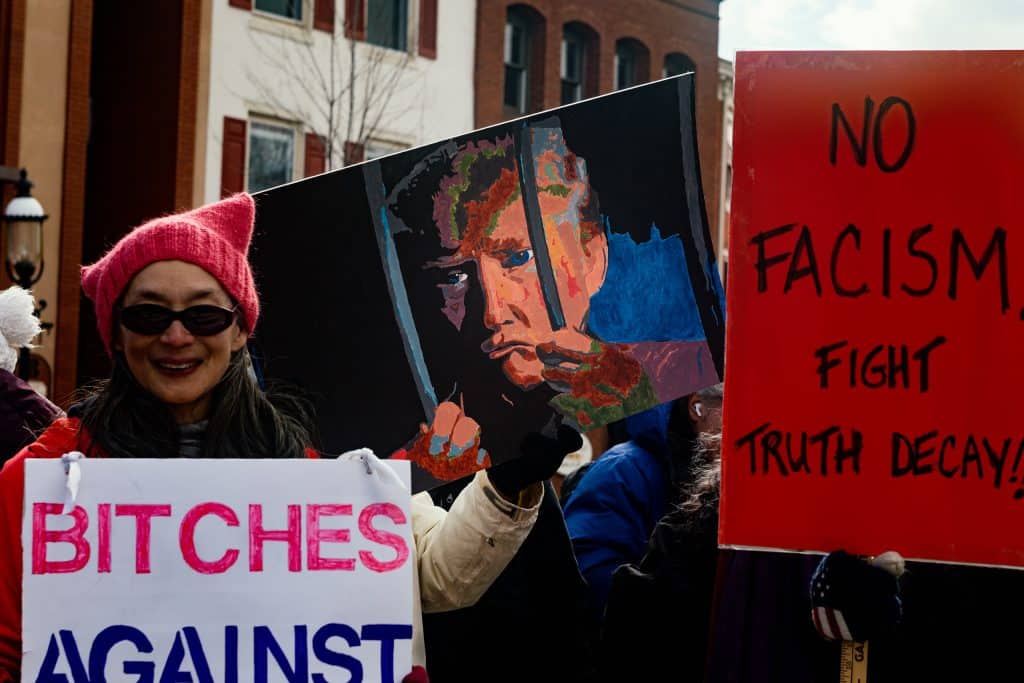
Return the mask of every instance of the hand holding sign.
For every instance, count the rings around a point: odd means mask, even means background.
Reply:
[[[539,433],[527,434],[520,447],[521,457],[501,465],[488,473],[493,484],[506,499],[512,501],[516,500],[519,492],[536,483],[545,481],[553,476],[566,455],[582,448],[582,439],[579,433],[567,426],[562,425],[557,428],[556,437],[552,437]]]
[[[902,619],[902,606],[898,580],[902,572],[902,557],[898,563],[870,562],[839,550],[830,553],[821,560],[812,577],[810,589],[812,608],[812,620],[817,631],[826,639],[862,641],[890,633]],[[887,558],[898,554],[890,552],[878,556]]]

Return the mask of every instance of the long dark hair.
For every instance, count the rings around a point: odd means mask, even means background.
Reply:
[[[724,393],[724,384],[718,383],[677,399],[671,411],[667,429],[667,453],[670,484],[674,495],[689,495],[688,489],[694,481],[702,475],[707,463],[699,456],[705,444],[700,440],[707,435],[699,434],[689,415],[689,400],[694,394],[705,404],[705,410],[712,406],[721,410]]]
[[[277,386],[261,390],[252,374],[248,351],[244,348],[233,353],[225,373],[213,390],[209,420],[204,433],[202,453],[207,457],[228,458],[304,458],[306,448],[317,446],[311,403],[293,389]],[[165,458],[179,456],[179,431],[170,408],[138,384],[121,353],[116,352],[110,378],[95,386],[88,397],[74,408],[72,414],[79,414],[94,446],[106,457]]]

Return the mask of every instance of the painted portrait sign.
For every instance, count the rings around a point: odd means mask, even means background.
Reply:
[[[584,431],[649,408],[720,380],[725,308],[704,214],[692,112],[692,77],[683,76],[572,105],[267,191],[257,196],[257,228],[253,256],[266,311],[254,340],[267,375],[297,381],[314,394],[328,451],[366,444],[384,454],[414,461],[414,488],[426,488],[514,458],[523,435],[560,420]]]
[[[720,539],[724,544],[826,552],[839,548],[869,556],[894,548],[907,558],[1024,567],[1024,549],[1017,520],[1024,512],[1024,453],[1019,388],[1024,382],[1024,284],[1019,267],[1024,236],[1024,194],[1019,187],[1024,156],[1024,124],[1018,112],[1024,74],[1022,52],[740,53],[737,62],[735,153],[729,281],[729,321]]]

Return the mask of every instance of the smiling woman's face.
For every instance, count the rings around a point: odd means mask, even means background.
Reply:
[[[115,332],[114,350],[123,352],[128,368],[141,386],[171,408],[178,424],[191,424],[207,417],[213,390],[225,373],[233,353],[244,346],[248,335],[235,321],[225,330],[212,336],[197,336],[190,333],[180,320],[176,320],[160,334],[146,335],[133,332],[119,324]],[[180,261],[162,261],[149,265],[137,274],[128,287],[122,301],[123,307],[141,304],[155,304],[179,311],[194,305],[212,305],[231,309],[234,303],[215,278],[198,266]]]

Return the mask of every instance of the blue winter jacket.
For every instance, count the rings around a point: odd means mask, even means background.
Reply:
[[[564,515],[580,569],[588,585],[588,605],[594,618],[599,619],[604,610],[613,571],[620,565],[639,561],[647,549],[648,541],[658,521],[665,514],[672,493],[668,467],[667,426],[672,404],[668,403],[627,419],[627,432],[631,437],[629,441],[616,445],[593,462],[565,503]]]

